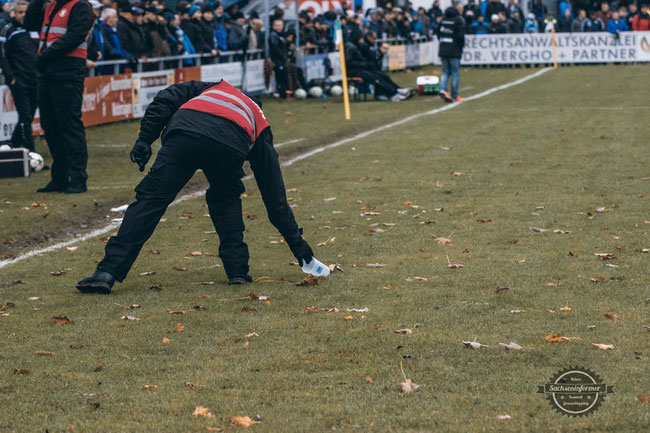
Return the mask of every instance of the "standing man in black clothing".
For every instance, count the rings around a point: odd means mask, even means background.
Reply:
[[[272,30],[270,34],[269,44],[270,48],[270,57],[275,66],[274,69],[277,91],[279,95],[280,99],[286,99],[287,95],[286,91],[288,86],[288,72],[287,68],[288,50],[288,44],[284,35],[284,23],[282,19],[275,19],[272,23]]]
[[[439,45],[439,54],[442,64],[442,74],[440,82],[440,96],[446,102],[461,102],[465,99],[459,95],[460,61],[465,42],[465,22],[461,15],[464,6],[457,0],[452,3],[452,6],[446,9],[438,31]],[[451,88],[451,95],[446,91],[450,75],[452,79]]]
[[[25,0],[18,0],[14,5],[12,20],[0,30],[0,66],[12,94],[18,115],[18,122],[12,134],[11,143],[12,147],[25,147],[31,151],[35,150],[31,127],[38,101],[36,67],[37,44],[26,30],[22,27],[29,2]]]
[[[131,61],[145,60],[148,53],[148,47],[143,28],[136,23],[135,16],[136,12],[135,8],[131,6],[131,4],[127,2],[120,7],[119,17],[117,25],[117,33],[122,46],[132,57]]]
[[[128,207],[118,234],[109,240],[104,259],[98,264],[96,272],[77,283],[77,289],[86,293],[110,293],[114,280],[123,281],[142,247],[151,235],[170,203],[198,169],[202,169],[210,184],[206,197],[209,213],[220,240],[219,253],[230,284],[243,284],[253,281],[248,272],[249,253],[243,238],[244,227],[240,195],[244,192],[242,164],[249,159],[270,220],[283,236],[292,252],[300,264],[312,262],[313,253],[297,225],[287,199],[277,154],[274,148],[271,129],[262,112],[260,102],[252,99],[222,80],[216,83],[194,81],[173,85],[160,92],[148,107],[142,120],[139,136],[131,153],[131,159],[143,170],[151,155],[151,145],[162,133],[162,147],[150,171],[136,188],[136,201]]]
[[[87,146],[84,128],[81,118],[82,96],[86,72],[87,48],[88,37],[94,21],[92,9],[86,0],[65,0],[51,1],[44,7],[44,0],[33,0],[28,7],[24,22],[25,29],[29,31],[40,31],[40,39],[36,67],[38,71],[40,120],[53,160],[50,183],[37,192],[49,192],[62,191],[69,194],[82,193],[86,191],[86,182]]]

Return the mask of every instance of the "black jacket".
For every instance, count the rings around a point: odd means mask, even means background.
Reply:
[[[212,82],[190,81],[173,85],[159,92],[147,109],[141,123],[139,139],[147,143],[151,143],[156,140],[164,129],[163,138],[175,131],[181,131],[204,136],[215,141],[217,145],[223,145],[246,154],[268,212],[269,219],[284,237],[289,245],[294,245],[301,240],[301,235],[286,199],[286,194],[277,154],[273,146],[273,137],[270,126],[264,129],[251,149],[249,146],[250,138],[243,128],[230,120],[194,110],[178,110],[182,105],[216,83]],[[242,167],[234,167],[235,170]]]
[[[287,62],[288,50],[288,46],[287,42],[285,38],[282,34],[272,30],[270,36],[269,44],[270,46],[270,57],[273,62],[278,66],[286,66]]]
[[[136,59],[148,55],[149,49],[149,45],[143,29],[135,23],[130,22],[120,15],[117,25],[117,31],[121,46]]]
[[[460,58],[465,44],[465,25],[464,20],[460,15],[457,9],[450,7],[446,9],[437,34],[440,42],[439,49],[439,56],[443,57]]]
[[[37,75],[36,68],[37,42],[32,39],[29,33],[15,20],[13,20],[0,30],[0,66],[4,75],[6,84],[10,84],[14,78],[19,82],[23,84],[32,85],[36,84]]]
[[[201,53],[204,44],[203,39],[203,33],[201,28],[200,21],[193,19],[186,19],[181,22],[181,27],[183,31],[189,38],[196,52],[197,53]]]
[[[94,19],[91,7],[86,1],[82,0],[77,3],[71,8],[68,22],[68,26],[66,34],[49,47],[42,49],[37,61],[37,68],[42,79],[58,81],[81,80],[85,77],[87,69],[86,64],[86,59],[65,56],[84,42],[92,27]],[[27,9],[23,27],[28,31],[40,32],[44,19],[44,0],[33,0]],[[63,5],[71,0],[61,0],[54,8],[53,13],[57,13]]]
[[[368,70],[369,66],[366,59],[363,55],[358,45],[351,42],[345,43],[345,57],[346,67],[348,71],[348,75],[351,75],[353,71]]]
[[[202,37],[202,48],[195,47],[197,52],[208,53],[215,49],[215,42],[214,29],[212,25],[208,22],[202,18],[198,24]]]

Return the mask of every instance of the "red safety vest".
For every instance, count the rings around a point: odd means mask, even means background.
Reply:
[[[244,94],[223,80],[221,82],[205,90],[198,96],[190,100],[181,106],[180,109],[189,109],[204,112],[231,120],[244,129],[251,139],[251,148],[263,130],[269,125],[262,111],[257,104]]]
[[[46,5],[44,19],[40,35],[39,55],[44,46],[48,47],[65,35],[67,31],[69,18],[71,9],[81,0],[72,0],[62,6],[52,18],[52,12],[56,5],[56,1],[52,1]],[[89,32],[84,41],[74,49],[65,55],[71,57],[75,57],[87,59],[87,45]],[[47,41],[45,39],[47,33]]]

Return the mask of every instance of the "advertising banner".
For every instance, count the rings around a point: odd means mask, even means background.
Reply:
[[[406,50],[405,45],[390,45],[388,53],[388,68],[390,71],[397,70],[406,69]]]
[[[247,61],[246,66],[246,83],[244,90],[248,92],[260,92],[266,90],[264,79],[264,59],[259,59],[257,60],[251,60]]]
[[[304,55],[302,58],[302,67],[305,74],[305,78],[308,83],[314,79],[323,79],[328,76],[327,71],[326,64],[325,60],[329,58],[327,54],[313,54],[311,55]]]
[[[201,80],[208,82],[215,82],[223,79],[233,86],[241,86],[242,82],[242,66],[241,62],[234,62],[232,63],[226,63],[211,65],[201,66]]]
[[[92,77],[85,78],[82,108],[82,120],[85,126],[97,125],[133,118],[132,89],[131,73],[126,74]]]
[[[151,103],[159,91],[173,84],[174,84],[175,75],[174,70],[164,70],[151,72],[135,73],[132,74],[132,90],[133,112],[133,117],[138,118],[143,117],[147,106]]]
[[[557,63],[599,63],[622,62],[645,62],[650,61],[650,32],[623,32],[618,36],[608,33],[559,33],[555,35]],[[462,65],[519,64],[553,63],[553,49],[551,33],[542,34],[514,34],[470,35],[466,36],[466,42],[462,58]]]
[[[174,72],[175,77],[174,82],[177,83],[187,82],[192,80],[201,81],[201,66],[194,66],[196,67],[177,68]]]

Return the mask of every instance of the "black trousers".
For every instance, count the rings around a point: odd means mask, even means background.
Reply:
[[[39,84],[39,96],[40,120],[53,161],[51,173],[53,183],[60,185],[70,184],[74,185],[85,184],[87,177],[86,168],[88,156],[84,126],[81,120],[82,96],[84,84],[82,80],[69,82],[51,81],[42,80]]]
[[[37,106],[38,100],[38,89],[35,83],[25,83],[18,79],[14,84],[8,85],[11,91],[18,115],[18,122],[14,129],[11,139],[12,147],[25,147],[31,151],[35,150],[32,132],[32,123]]]
[[[391,97],[396,93],[399,86],[395,83],[384,73],[380,71],[362,70],[354,70],[348,72],[348,76],[361,77],[366,82],[375,85],[375,94],[378,96],[384,96]]]
[[[248,274],[249,251],[243,240],[244,224],[242,218],[242,206],[240,197],[245,189],[241,179],[244,174],[242,168],[246,156],[239,152],[208,138],[179,131],[171,131],[166,135],[161,149],[150,171],[136,188],[136,201],[128,207],[117,236],[111,237],[105,248],[105,256],[96,269],[111,273],[117,281],[123,281],[145,242],[149,239],[161,218],[178,193],[198,169],[202,169],[210,185],[206,195],[206,200],[211,218],[220,240],[219,254],[228,277],[241,276]]]
[[[288,81],[288,71],[286,65],[276,65],[274,69],[276,82],[277,90],[281,99],[286,99],[287,95],[286,92],[289,84]]]

